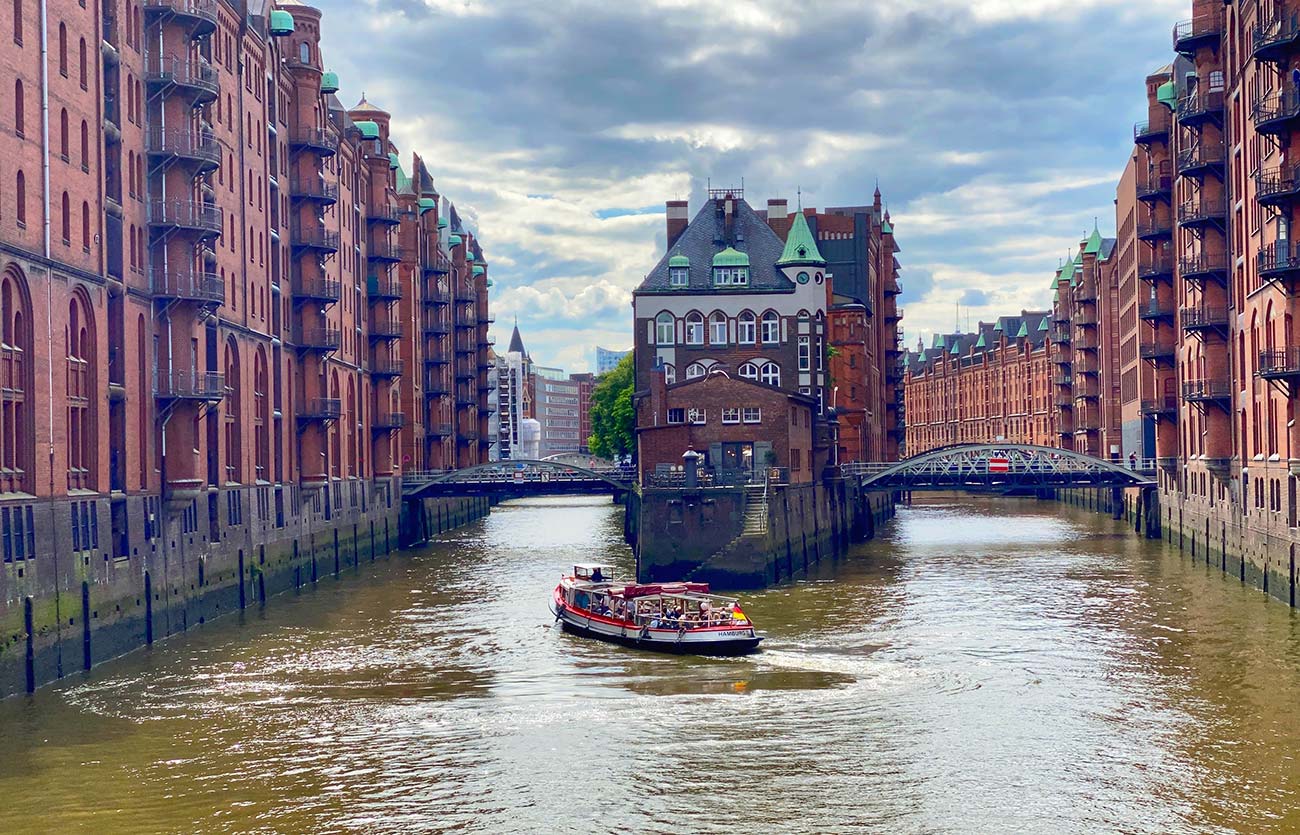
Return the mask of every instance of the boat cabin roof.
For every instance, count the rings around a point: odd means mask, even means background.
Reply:
[[[603,580],[608,581],[614,577],[615,571],[613,566],[598,564],[578,564],[574,566],[574,575],[575,579],[584,580],[590,580],[598,569],[599,570]]]

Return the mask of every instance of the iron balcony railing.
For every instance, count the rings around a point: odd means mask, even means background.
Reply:
[[[1300,40],[1300,18],[1293,13],[1289,18],[1278,11],[1272,18],[1260,20],[1252,29],[1252,50],[1255,57],[1260,60],[1275,61],[1284,60],[1292,51]]]
[[[1183,381],[1182,388],[1183,400],[1195,402],[1230,400],[1232,395],[1231,385],[1227,380],[1211,379],[1200,379]]]
[[[1054,403],[1057,408],[1066,409],[1072,409],[1074,405],[1074,396],[1065,394],[1055,396]]]
[[[153,392],[156,398],[171,400],[189,400],[218,401],[224,398],[225,394],[224,374],[218,372],[187,370],[154,369]]]
[[[1183,54],[1190,54],[1200,47],[1217,44],[1222,37],[1223,29],[1222,13],[1210,13],[1177,23],[1173,28],[1172,38],[1174,51]]]
[[[338,398],[317,398],[309,398],[301,407],[298,415],[298,419],[305,422],[312,421],[319,421],[338,420],[342,415],[342,401]]]
[[[224,216],[220,207],[186,199],[173,199],[171,200],[154,200],[149,205],[149,223],[156,227],[170,227],[195,231],[211,234],[220,234],[224,228]]]
[[[1161,278],[1172,277],[1173,271],[1173,258],[1162,256],[1139,262],[1138,271],[1138,278],[1145,280],[1157,280]]]
[[[1283,379],[1300,377],[1300,347],[1290,347],[1282,349],[1262,351],[1259,355],[1259,375],[1266,379]]]
[[[294,342],[298,347],[309,350],[332,351],[337,350],[341,343],[341,335],[339,329],[324,327],[306,327],[300,326],[294,329]]]
[[[204,167],[220,165],[222,152],[213,131],[199,130],[191,128],[165,128],[155,126],[150,128],[147,141],[147,149],[150,155],[172,157],[193,161]]]
[[[1095,283],[1091,281],[1086,281],[1074,289],[1073,297],[1075,301],[1087,303],[1096,301],[1097,297],[1097,291]]]
[[[449,385],[445,382],[436,378],[427,378],[423,388],[426,397],[439,397],[446,396],[450,390]]]
[[[291,199],[300,200],[310,200],[330,204],[337,202],[339,191],[337,184],[325,181],[319,177],[308,176],[292,178],[289,191]]]
[[[304,277],[295,275],[292,284],[293,295],[296,299],[305,300],[315,300],[327,302],[339,302],[342,294],[342,286],[339,280],[322,277]]]
[[[1180,124],[1191,125],[1207,119],[1221,116],[1224,108],[1224,92],[1220,89],[1201,89],[1179,99],[1177,112]],[[1197,86],[1210,86],[1202,81]]]
[[[401,212],[397,207],[389,205],[381,205],[367,208],[366,217],[368,222],[388,224],[392,225],[400,223]]]
[[[1222,142],[1208,142],[1181,149],[1178,153],[1177,160],[1177,169],[1180,174],[1189,174],[1216,166],[1222,166],[1225,160],[1225,150]]]
[[[218,20],[217,0],[144,0],[143,7],[146,14],[153,13],[168,13],[200,21],[206,21],[215,26]]]
[[[436,305],[446,305],[450,303],[450,296],[447,291],[435,289],[426,289],[423,295],[423,303],[431,306]]]
[[[292,242],[295,247],[321,250],[331,252],[337,252],[339,245],[339,234],[325,228],[323,224],[300,224],[293,224],[291,231]]]
[[[391,431],[403,428],[405,425],[405,415],[402,413],[379,413],[375,415],[372,427],[374,431],[380,432]]]
[[[1300,193],[1300,179],[1296,175],[1296,166],[1288,165],[1261,170],[1255,175],[1256,195],[1260,203],[1266,205],[1275,205]]]
[[[1068,327],[1058,327],[1060,326],[1049,329],[1049,338],[1052,342],[1065,345],[1070,344],[1072,340],[1072,336]]]
[[[425,336],[430,337],[444,336],[449,333],[450,329],[449,324],[439,321],[431,321],[424,324],[422,329]]]
[[[1199,281],[1207,277],[1225,276],[1228,268],[1228,259],[1226,253],[1201,253],[1195,255],[1179,257],[1178,266],[1178,274],[1187,280]]]
[[[372,243],[368,248],[367,255],[370,260],[393,262],[399,262],[404,259],[405,253],[402,247],[395,243],[382,239]]]
[[[369,330],[369,335],[371,339],[396,339],[401,337],[402,333],[401,321],[391,319],[380,319],[371,323]]]
[[[1141,400],[1140,407],[1141,413],[1146,416],[1167,416],[1176,414],[1178,409],[1178,398],[1173,395],[1168,395],[1158,398]]]
[[[1140,179],[1136,186],[1136,195],[1139,199],[1148,200],[1156,198],[1168,199],[1172,188],[1172,176],[1168,174],[1153,174],[1148,177]]]
[[[1151,299],[1139,307],[1139,318],[1145,320],[1157,320],[1161,319],[1172,318],[1174,314],[1174,306],[1170,303],[1162,302],[1157,299]]]
[[[1148,144],[1154,142],[1167,140],[1171,125],[1171,118],[1167,115],[1161,115],[1154,119],[1141,121],[1136,123],[1133,130],[1134,142],[1138,144]]]
[[[1288,277],[1300,270],[1300,248],[1287,241],[1278,241],[1264,246],[1258,251],[1257,260],[1257,271],[1262,279],[1271,280]]]
[[[1061,386],[1071,386],[1074,381],[1073,375],[1058,374],[1054,376],[1052,381],[1054,385]]]
[[[323,156],[330,156],[337,152],[339,141],[338,136],[330,131],[318,128],[311,127],[294,129],[289,132],[288,142],[291,148],[308,150],[316,152]]]
[[[426,424],[426,434],[437,437],[446,437],[452,435],[452,425],[449,423],[434,423],[430,424]]]
[[[1229,314],[1226,307],[1199,306],[1181,308],[1180,316],[1184,330],[1223,329],[1227,327],[1229,320]]]
[[[1172,220],[1156,217],[1158,218],[1144,220],[1138,223],[1137,228],[1138,237],[1142,239],[1148,239],[1172,235]]]
[[[1186,226],[1203,224],[1209,222],[1217,222],[1221,224],[1225,221],[1227,210],[1225,202],[1221,199],[1199,199],[1182,202],[1179,207],[1178,216],[1180,224]]]
[[[451,264],[450,260],[444,254],[439,251],[427,252],[422,259],[422,268],[425,273],[434,274],[446,274],[450,272]]]
[[[394,377],[401,376],[404,372],[404,363],[402,359],[398,358],[392,358],[382,357],[377,359],[371,364],[370,371],[373,376],[384,377]]]
[[[211,65],[202,59],[173,55],[149,56],[146,63],[146,79],[150,84],[166,86],[172,85],[187,90],[199,100],[211,100],[216,97],[219,87],[217,72]]]
[[[1251,116],[1256,129],[1259,133],[1276,134],[1287,129],[1288,123],[1300,116],[1300,91],[1289,89],[1277,93],[1259,98],[1252,105]]]
[[[222,304],[225,299],[224,281],[219,274],[188,269],[180,270],[169,270],[159,267],[153,267],[150,271],[150,287],[154,298],[194,301],[210,304]]]
[[[368,297],[373,301],[389,301],[401,299],[401,281],[384,276],[372,275],[367,277],[367,289]]]
[[[1175,348],[1172,343],[1152,342],[1140,343],[1139,350],[1139,355],[1140,359],[1150,361],[1172,361],[1175,355]]]
[[[472,327],[478,325],[478,318],[474,313],[458,312],[455,315],[455,322],[458,327]]]

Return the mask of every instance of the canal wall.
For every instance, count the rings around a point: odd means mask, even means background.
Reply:
[[[168,505],[153,497],[127,497],[128,510],[147,523],[100,533],[96,519],[111,518],[107,500],[57,501],[30,505],[24,515],[31,558],[5,565],[0,574],[0,698],[27,691],[250,606],[264,605],[275,596],[349,571],[398,549],[404,516],[398,479],[337,482],[322,490],[258,487],[219,489],[206,496]],[[488,511],[485,499],[443,499],[434,504],[431,530],[440,531],[477,519]],[[85,511],[86,503],[103,503],[97,514]]]
[[[708,582],[717,588],[735,590],[761,588],[804,575],[819,562],[841,556],[851,542],[872,538],[879,524],[895,515],[892,494],[863,491],[856,481],[833,479],[820,484],[775,485],[764,491],[762,487],[647,488],[628,496],[625,532],[636,557],[638,579],[644,583],[686,579]]]

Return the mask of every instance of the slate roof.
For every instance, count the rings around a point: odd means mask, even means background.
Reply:
[[[647,275],[634,293],[791,293],[796,286],[778,270],[776,265],[785,247],[784,243],[745,200],[736,198],[731,236],[726,236],[718,199],[707,201],[672,247]],[[717,288],[713,286],[712,265],[714,256],[729,246],[747,254],[750,259],[750,277],[748,286]],[[690,258],[688,287],[670,287],[668,262],[671,257],[679,254]]]
[[[524,347],[520,333],[516,323],[513,330],[508,347],[507,352],[515,352],[526,356],[527,353]]]
[[[999,317],[995,322],[980,322],[974,332],[958,332],[934,334],[930,347],[917,352],[909,352],[907,363],[912,373],[923,373],[941,358],[946,357],[967,360],[998,347],[1004,335],[1012,344],[1020,339],[1026,340],[1032,348],[1037,349],[1048,340],[1050,313],[1045,311],[1022,311],[1020,315]]]

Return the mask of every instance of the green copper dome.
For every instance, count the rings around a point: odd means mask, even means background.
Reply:
[[[437,201],[433,198],[424,197],[419,199],[418,203],[420,212],[423,213],[435,209],[437,206]]]
[[[1157,102],[1167,107],[1171,110],[1175,109],[1178,96],[1175,82],[1172,80],[1161,85],[1157,89]]]
[[[400,168],[400,159],[398,155],[394,152],[390,152],[388,156],[390,163],[390,169],[396,169]]]
[[[448,228],[449,222],[446,217],[440,217],[437,224],[437,229],[443,229]]]
[[[494,285],[492,279],[488,279],[486,282],[486,287],[490,288]]]
[[[485,269],[483,266],[475,265],[472,270],[472,276],[477,277],[482,275],[485,273]]]
[[[689,268],[690,264],[688,257],[680,254],[674,254],[669,260],[668,266],[671,268]]]
[[[354,123],[355,127],[360,131],[363,139],[372,140],[376,140],[380,138],[380,128],[376,122],[367,120],[363,120]]]
[[[322,94],[333,94],[338,92],[339,88],[339,80],[336,72],[331,71],[327,71],[322,74],[321,87]]]
[[[731,247],[727,248],[716,254],[713,259],[712,263],[714,267],[746,267],[750,265],[750,260],[748,255]]]
[[[463,241],[462,237],[458,234],[452,234],[449,238],[449,246],[453,247],[461,245]]]
[[[825,262],[820,253],[805,216],[802,212],[798,212],[795,216],[782,254],[776,266],[792,266],[799,265],[824,266]]]
[[[289,12],[282,10],[273,10],[270,15],[269,20],[269,32],[274,37],[282,37],[292,34],[295,30],[294,21],[292,16]]]

